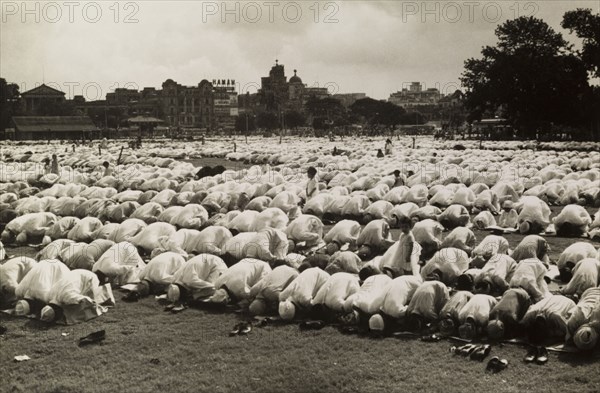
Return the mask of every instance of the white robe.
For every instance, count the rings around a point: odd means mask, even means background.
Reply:
[[[74,243],[62,249],[60,253],[60,260],[64,262],[70,269],[80,269],[91,270],[95,262],[111,247],[116,243],[109,240],[99,239],[88,244],[84,243]]]
[[[215,289],[219,289],[225,286],[231,294],[240,300],[249,299],[251,288],[272,270],[268,263],[257,259],[245,258],[228,269],[214,282]]]
[[[118,227],[109,237],[109,239],[117,243],[125,241],[129,241],[148,226],[143,220],[135,218],[129,218],[121,223]]]
[[[159,244],[159,239],[163,236],[170,237],[176,233],[176,228],[171,224],[160,222],[150,224],[146,227],[135,236],[130,239],[129,242],[134,245],[140,247],[149,253]]]
[[[586,258],[577,262],[572,272],[572,279],[563,287],[562,292],[564,295],[576,294],[580,296],[587,289],[598,286],[600,273],[600,261],[594,258]]]
[[[20,216],[14,219],[7,224],[4,231],[13,233],[15,236],[23,232],[29,236],[32,235],[44,235],[48,229],[52,227],[59,219],[52,213],[41,213],[31,213]]]
[[[568,332],[567,321],[576,308],[576,304],[572,300],[561,295],[550,295],[537,303],[530,306],[524,317],[523,316],[522,324],[527,326],[533,323],[538,316],[542,316],[546,318],[548,324],[551,328],[550,336],[568,337]]]
[[[470,299],[460,311],[458,317],[459,322],[463,324],[472,318],[478,327],[483,327],[487,326],[489,320],[490,312],[497,303],[497,300],[491,296],[483,294],[476,294]]]
[[[507,254],[509,249],[509,243],[504,237],[495,235],[488,235],[473,249],[472,253],[472,257],[480,256],[487,260],[495,255],[500,254]]]
[[[562,225],[567,223],[580,228],[584,234],[587,232],[592,221],[591,217],[584,207],[577,205],[569,205],[564,207],[560,213],[552,220],[554,224],[557,231],[559,230]]]
[[[12,298],[18,285],[32,268],[37,264],[37,261],[31,258],[23,256],[12,258],[0,265],[0,293],[10,298]]]
[[[78,304],[85,299],[92,303],[96,301],[95,296],[95,291],[99,286],[99,281],[96,275],[88,270],[76,269],[65,274],[59,281],[55,282],[48,296],[49,300],[48,304],[53,304],[59,306],[73,305]]]
[[[346,307],[346,300],[360,289],[360,286],[358,276],[354,274],[342,272],[338,272],[330,276],[325,284],[321,287],[312,301],[312,305],[322,304],[335,313],[348,312],[352,310]]]
[[[381,307],[381,311],[393,318],[401,318],[405,316],[408,308],[408,305],[415,291],[423,282],[420,276],[410,275],[397,277],[389,283]]]
[[[227,269],[225,262],[217,256],[209,254],[200,254],[181,265],[177,271],[173,274],[172,283],[182,286],[189,291],[194,300],[203,299],[212,296],[215,290],[214,284],[217,280]]]
[[[368,277],[357,292],[346,300],[346,304],[344,305],[344,309],[357,309],[369,315],[379,312],[383,303],[387,290],[387,286],[392,280],[390,277],[384,274],[379,274]]]
[[[558,269],[562,269],[569,263],[575,265],[581,260],[587,258],[596,258],[598,254],[595,248],[591,243],[583,242],[577,242],[568,246],[560,255],[557,264]]]
[[[296,305],[305,308],[310,308],[312,304],[313,299],[321,288],[327,281],[331,277],[328,273],[319,268],[316,267],[307,269],[302,272],[280,293],[279,300],[281,302],[290,301]]]
[[[145,280],[154,284],[163,285],[169,284],[173,281],[174,273],[185,263],[185,259],[179,254],[172,252],[165,252],[151,259],[140,273],[139,278],[140,281]]]
[[[138,282],[139,273],[146,265],[140,256],[136,247],[132,244],[128,242],[121,242],[115,244],[104,253],[95,263],[92,268],[92,272],[102,272],[117,285],[123,285],[129,283],[134,283]]]
[[[512,288],[524,288],[532,298],[536,302],[546,297],[550,296],[548,286],[544,278],[547,272],[546,268],[542,261],[536,258],[531,258],[529,259],[521,260],[518,264],[509,283]]]
[[[450,319],[456,322],[459,322],[459,313],[474,295],[468,291],[458,291],[452,295],[442,309],[440,313],[440,319]]]
[[[327,233],[324,237],[323,240],[327,243],[335,242],[341,245],[348,243],[352,244],[356,243],[356,241],[361,231],[361,227],[359,223],[355,221],[351,220],[341,220],[332,227]]]
[[[470,260],[466,252],[462,250],[454,248],[445,248],[436,252],[432,258],[425,264],[421,270],[421,275],[424,280],[437,269],[442,272],[442,277],[439,278],[447,285],[454,285],[458,277],[459,276],[468,269]]]
[[[392,240],[390,231],[389,224],[383,220],[373,220],[368,223],[363,229],[360,234],[357,240],[357,246],[362,246],[364,245],[372,247],[380,247],[378,248],[386,247],[391,240]]]
[[[67,236],[68,238],[77,242],[88,242],[94,239],[92,236],[94,232],[103,226],[102,222],[98,218],[94,217],[85,217],[76,223],[76,224],[69,232]]]
[[[15,295],[17,299],[37,300],[47,304],[50,300],[49,296],[53,285],[69,273],[69,268],[63,263],[55,259],[43,260],[33,266],[17,286],[15,291]]]
[[[260,299],[273,304],[278,304],[280,293],[298,277],[299,273],[297,270],[289,266],[284,265],[280,265],[266,275],[252,287],[249,295],[250,299]]]
[[[282,210],[278,208],[269,208],[259,213],[251,227],[251,231],[257,232],[263,229],[268,228],[272,228],[280,230],[285,231],[289,220],[288,216]]]
[[[305,242],[307,247],[318,245],[322,240],[324,226],[320,219],[312,215],[302,214],[291,222],[289,224],[286,230],[287,237],[297,243]]]
[[[426,281],[416,289],[409,303],[406,314],[409,315],[415,314],[420,316],[427,320],[432,321],[438,319],[441,311],[449,298],[449,291],[444,283],[437,281]]]

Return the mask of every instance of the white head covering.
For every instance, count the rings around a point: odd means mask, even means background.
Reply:
[[[573,338],[576,346],[580,349],[585,350],[589,350],[593,348],[598,341],[598,334],[596,330],[592,327],[588,325],[584,325],[578,329]]]
[[[369,320],[369,329],[372,331],[383,331],[385,327],[385,324],[383,319],[381,315],[378,314],[374,314]]]
[[[167,299],[171,302],[177,302],[180,298],[180,290],[178,286],[173,284],[170,284],[168,288],[167,295]]]
[[[16,302],[15,311],[15,315],[18,316],[24,316],[29,315],[30,311],[30,307],[28,302],[25,300],[20,300]]]
[[[226,290],[222,288],[221,288],[217,290],[216,290],[214,294],[208,299],[209,302],[219,304],[227,304],[230,299],[230,298]]]
[[[16,243],[19,244],[23,244],[27,242],[27,236],[26,232],[22,231],[24,232],[19,233],[16,238]]]
[[[279,314],[282,319],[287,320],[291,320],[294,318],[296,310],[294,305],[291,301],[287,300],[288,301],[280,302],[279,307]]]
[[[53,308],[48,305],[46,305],[41,311],[41,315],[40,319],[45,322],[50,322],[54,320],[56,315],[53,309]]]

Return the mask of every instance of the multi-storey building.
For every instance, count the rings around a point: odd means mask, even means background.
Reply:
[[[442,96],[437,88],[429,88],[424,91],[420,82],[412,82],[408,89],[404,88],[400,91],[391,94],[388,100],[389,102],[407,109],[423,106],[436,105]]]

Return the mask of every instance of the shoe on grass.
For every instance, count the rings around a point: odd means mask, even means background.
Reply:
[[[538,348],[536,347],[530,347],[527,353],[523,359],[524,362],[527,363],[531,363],[535,361],[538,355]]]
[[[548,352],[546,348],[547,347],[542,346],[537,348],[537,355],[535,359],[535,362],[540,365],[547,363],[548,359]]]
[[[238,334],[239,335],[247,335],[252,329],[252,328],[249,323],[245,323],[241,324]]]
[[[477,349],[470,354],[470,358],[471,360],[482,361],[490,354],[492,347],[488,344],[480,346]]]
[[[489,361],[487,365],[486,370],[487,372],[496,373],[497,373],[505,369],[508,365],[508,361],[505,359],[501,359],[497,356],[493,356]]]

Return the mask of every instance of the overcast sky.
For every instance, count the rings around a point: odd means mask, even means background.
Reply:
[[[328,86],[331,92],[363,92],[372,97],[381,99],[415,81],[423,82],[426,87],[437,87],[445,93],[458,89],[464,59],[479,56],[482,46],[495,44],[494,30],[497,25],[518,15],[534,15],[543,19],[575,44],[579,40],[559,27],[564,11],[585,7],[599,11],[599,1],[458,1],[454,2],[414,1],[302,1],[292,2],[267,0],[252,2],[152,1],[115,2],[111,1],[83,2],[27,2],[27,10],[23,9],[21,1],[3,1],[0,41],[0,76],[21,86],[21,92],[44,82],[65,91],[69,95],[84,94],[88,100],[101,99],[115,87],[158,87],[169,78],[185,85],[196,85],[203,79],[235,79],[240,92],[255,91],[261,77],[267,75],[276,58],[285,65],[287,77],[293,76],[293,68],[308,86]]]

